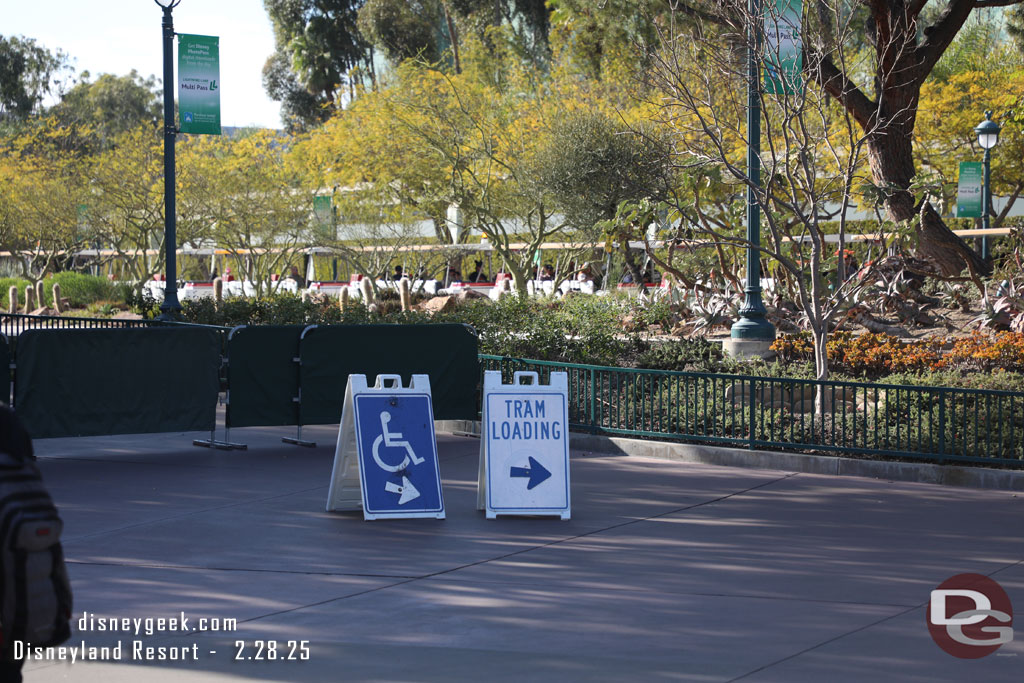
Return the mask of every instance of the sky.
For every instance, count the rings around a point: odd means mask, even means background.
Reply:
[[[152,0],[0,0],[0,35],[18,35],[33,38],[52,52],[59,48],[70,55],[77,74],[87,69],[94,80],[101,73],[124,75],[135,69],[144,77],[152,75],[162,79],[162,9]],[[218,36],[220,52],[221,116],[223,126],[253,126],[281,128],[279,104],[269,99],[263,90],[261,76],[263,64],[274,48],[271,24],[260,0],[183,0],[173,11],[175,32]]]

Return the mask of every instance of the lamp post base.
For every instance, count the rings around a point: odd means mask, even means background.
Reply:
[[[179,303],[175,305],[161,306],[160,309],[160,315],[156,317],[156,320],[167,322],[178,322],[182,320],[182,308]]]
[[[762,308],[761,312],[740,311],[740,319],[731,327],[731,339],[738,340],[764,341],[770,344],[775,339],[776,333],[775,327],[766,318]]]
[[[769,360],[773,359],[776,355],[771,349],[772,340],[754,339],[745,339],[732,338],[723,340],[723,350],[726,355],[732,358],[743,360],[750,359],[758,359]]]

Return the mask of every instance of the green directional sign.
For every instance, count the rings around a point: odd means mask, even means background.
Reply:
[[[221,130],[219,63],[219,37],[179,34],[178,58],[179,128],[183,133],[220,135]]]
[[[802,49],[801,30],[802,18],[802,0],[771,0],[765,15],[764,35],[765,55],[765,92],[769,94],[795,94],[802,90]]]
[[[959,166],[959,176],[957,200],[957,210],[956,214],[958,218],[982,218],[982,196],[983,164],[979,162],[961,162]]]

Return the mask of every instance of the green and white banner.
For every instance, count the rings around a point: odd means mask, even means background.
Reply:
[[[219,37],[179,34],[178,57],[178,81],[180,130],[184,133],[220,135],[221,129],[219,67]]]
[[[959,175],[956,217],[961,218],[982,218],[982,198],[983,164],[979,162],[961,162],[959,166]]]
[[[333,229],[334,222],[333,220],[334,216],[332,204],[332,198],[329,196],[314,196],[313,201],[313,209],[316,222],[316,228],[318,232],[327,237],[336,237],[335,233]]]
[[[801,36],[802,14],[802,0],[769,0],[768,10],[765,15],[764,28],[764,46],[765,50],[764,63],[765,92],[769,94],[794,94],[802,91],[802,41]]]

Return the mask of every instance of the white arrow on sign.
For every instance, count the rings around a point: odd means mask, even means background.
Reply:
[[[386,482],[385,489],[387,492],[400,494],[400,498],[397,504],[402,505],[419,497],[420,493],[413,485],[406,476],[403,476],[401,485],[391,482]]]

